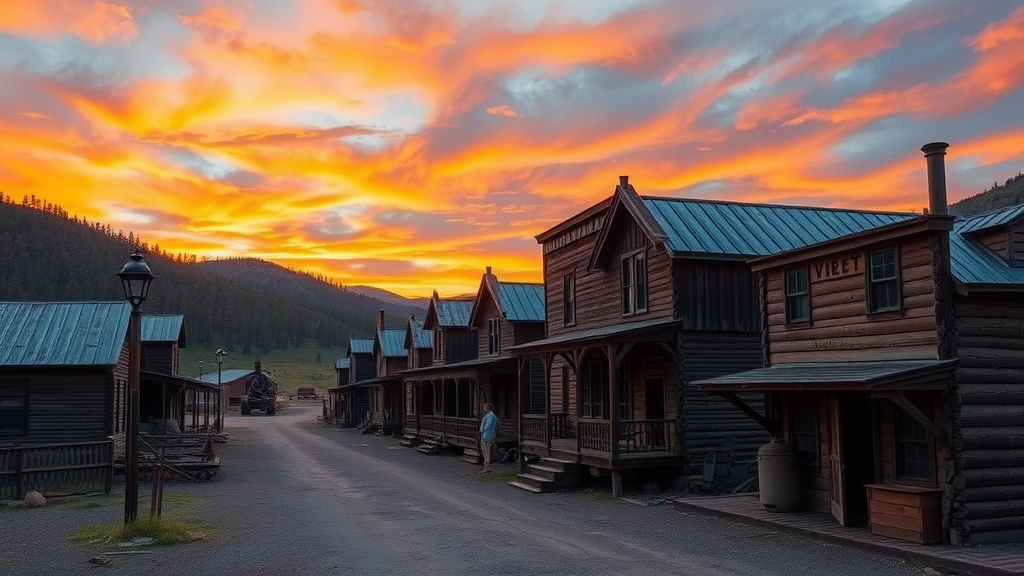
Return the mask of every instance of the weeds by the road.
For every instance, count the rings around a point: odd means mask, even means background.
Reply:
[[[476,477],[483,481],[497,483],[507,483],[513,481],[517,478],[517,471],[513,470],[493,470],[488,473],[477,473]]]
[[[75,530],[68,538],[73,541],[104,546],[112,543],[129,542],[166,546],[207,539],[210,535],[210,526],[204,522],[196,520],[185,521],[145,515],[139,517],[133,522],[126,524],[107,525],[91,524]]]

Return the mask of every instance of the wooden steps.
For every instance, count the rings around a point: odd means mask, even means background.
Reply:
[[[481,464],[483,460],[479,449],[469,448],[464,448],[462,454],[459,459],[461,461],[473,464]]]
[[[417,452],[424,454],[434,454],[442,452],[445,450],[445,444],[440,437],[423,436],[419,438],[419,445],[415,448]]]
[[[532,492],[538,493],[547,492],[579,486],[581,482],[581,472],[579,464],[573,461],[554,458],[545,458],[536,463],[530,463],[526,472],[520,473],[515,481],[508,483],[512,486]]]

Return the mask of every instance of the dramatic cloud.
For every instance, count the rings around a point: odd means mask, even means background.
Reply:
[[[1001,0],[782,0],[770,3],[731,0],[540,1],[456,0],[411,3],[404,0],[92,0],[11,2],[0,10],[0,131],[8,145],[0,148],[0,190],[15,198],[34,195],[114,229],[132,230],[166,250],[206,257],[249,255],[333,277],[346,284],[370,284],[412,296],[471,293],[488,265],[504,280],[539,281],[542,256],[533,236],[608,196],[622,173],[644,194],[878,209],[921,210],[927,198],[922,143],[947,140],[951,202],[1024,170],[1024,6]]]

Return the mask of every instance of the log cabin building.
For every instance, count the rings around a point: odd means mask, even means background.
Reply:
[[[343,407],[341,426],[350,427],[360,427],[364,428],[370,426],[370,412],[371,408],[369,390],[362,384],[375,378],[377,370],[374,352],[374,339],[366,338],[350,338],[346,353],[349,364],[348,374],[349,382],[339,386]]]
[[[709,397],[685,384],[691,381],[762,366],[762,355],[757,276],[750,269],[746,260],[908,219],[913,215],[639,196],[624,175],[612,196],[536,237],[543,249],[547,333],[544,339],[513,347],[519,360],[521,402],[524,407],[520,429],[520,451],[542,457],[512,484],[529,490],[542,491],[575,482],[583,468],[595,475],[611,474],[613,493],[620,494],[625,474],[683,484],[701,474],[704,461],[713,453],[724,452],[731,463],[751,459],[769,436],[741,410],[763,411],[762,394],[747,395],[740,407],[720,397]],[[539,372],[540,387],[525,385],[526,375]]]
[[[345,396],[343,393],[343,388],[350,383],[350,359],[346,357],[336,359],[335,363],[336,385],[326,391],[324,411],[324,422],[339,426],[345,426],[346,416]]]
[[[402,405],[400,401],[401,385],[402,380],[400,372],[407,367],[409,359],[405,344],[406,329],[386,328],[385,312],[382,308],[378,313],[377,329],[373,341],[373,356],[376,373],[374,378],[360,382],[361,387],[368,391],[370,404],[369,413],[369,426],[363,429],[364,433],[392,434],[401,430],[402,420]]]
[[[515,345],[543,336],[543,285],[533,283],[501,282],[488,266],[474,299],[459,298],[443,299],[433,293],[424,322],[424,330],[433,332],[433,355],[431,364],[403,371],[403,380],[406,416],[405,436],[407,444],[419,443],[421,452],[431,452],[441,447],[461,450],[463,461],[479,463],[479,424],[482,403],[493,403],[500,422],[497,445],[515,445],[518,434],[519,410],[516,363],[510,349]]]
[[[790,444],[799,455],[798,501],[803,509],[831,513],[840,525],[868,527],[874,534],[921,543],[982,544],[1024,540],[1024,459],[1019,448],[1024,424],[1024,204],[972,217],[947,217],[943,159],[947,144],[935,143],[923,147],[928,164],[930,213],[835,239],[750,261],[760,279],[761,313],[765,327],[764,367],[695,382],[705,393],[728,397],[753,391],[766,393],[767,410],[762,417],[750,412],[774,437]]]

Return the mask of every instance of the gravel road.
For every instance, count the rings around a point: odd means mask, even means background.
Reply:
[[[315,421],[320,405],[294,405],[275,416],[230,414],[226,422],[230,441],[215,446],[224,463],[216,479],[203,483],[170,482],[166,488],[167,498],[212,525],[208,540],[111,556],[109,565],[95,566],[87,562],[104,550],[68,541],[68,534],[87,523],[117,524],[123,515],[122,485],[115,485],[115,494],[83,499],[99,506],[86,508],[68,503],[0,512],[0,575],[37,576],[81,574],[137,575],[146,573],[197,576],[320,575],[546,574],[735,576],[740,575],[912,575],[930,573],[900,560],[709,517],[679,513],[666,504],[645,506],[608,498],[604,493],[587,490],[538,495],[514,489],[501,481],[502,471],[489,476],[449,455],[423,455],[399,445],[396,439],[361,435],[352,430],[323,427]],[[150,484],[142,483],[140,491],[147,495]],[[139,514],[149,513],[144,502]]]

